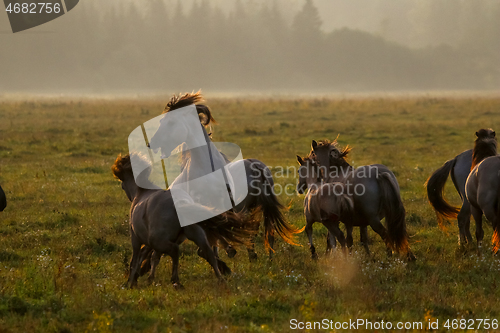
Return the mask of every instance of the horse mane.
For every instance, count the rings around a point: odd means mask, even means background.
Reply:
[[[119,154],[111,168],[113,174],[115,178],[121,181],[125,181],[126,176],[133,176],[131,158],[130,154],[123,155]],[[131,153],[134,159],[134,163],[138,163],[143,165],[144,169],[141,173],[137,178],[144,178],[148,179],[152,169],[151,164],[143,155],[136,153]]]
[[[217,123],[213,117],[209,108],[205,105],[201,104],[196,104],[204,101],[201,91],[197,91],[199,92],[185,93],[186,94],[173,95],[170,100],[166,105],[164,109],[163,113],[165,113],[191,105],[195,105],[198,113],[200,117],[200,121],[205,127],[211,123]]]
[[[352,149],[353,148],[348,145],[347,145],[343,148],[340,147],[337,140],[339,136],[333,141],[326,139],[321,140],[317,141],[317,145],[316,149],[319,149],[328,147],[332,146],[340,152],[340,160],[335,162],[337,162],[341,166],[351,166],[348,162],[348,155],[351,151]]]
[[[310,161],[316,163],[317,163],[316,159],[316,155],[315,155],[314,151],[309,152],[305,157],[304,157],[301,159],[305,162]]]
[[[132,172],[132,168],[131,164],[130,155],[128,154],[124,156],[120,153],[117,157],[114,163],[111,168],[114,177],[119,180],[124,181],[126,175],[131,173]]]
[[[476,134],[477,138],[474,145],[472,159],[472,163],[471,170],[478,164],[487,157],[493,156],[497,155],[497,141],[495,136],[495,132],[491,129],[480,129]]]

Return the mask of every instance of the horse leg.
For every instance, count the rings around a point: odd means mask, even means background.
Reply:
[[[250,247],[247,247],[248,254],[249,258],[249,262],[250,260],[251,262],[257,260],[258,257],[255,251],[255,237],[257,236],[253,236],[251,239],[251,243]]]
[[[229,258],[234,258],[237,253],[236,249],[233,249],[235,248],[231,245],[227,245],[229,246],[225,247],[226,252]]]
[[[131,238],[133,251],[132,258],[130,264],[130,273],[129,277],[128,282],[129,287],[132,288],[136,286],[137,284],[138,273],[140,262],[140,256],[141,246],[140,242],[138,238],[132,230],[132,233]]]
[[[369,224],[372,228],[382,239],[386,245],[387,250],[387,254],[389,257],[392,256],[392,250],[390,245],[388,241],[388,236],[386,228],[383,225],[377,217],[371,219]]]
[[[214,254],[212,249],[209,244],[204,231],[198,224],[193,224],[188,226],[184,227],[184,233],[188,239],[192,241],[199,247],[198,254],[203,258],[211,265],[214,270],[215,274],[220,281],[224,281],[218,266],[218,261]]]
[[[151,264],[151,269],[150,273],[148,277],[148,282],[150,283],[154,282],[156,269],[160,261],[161,255],[161,253],[157,251],[154,251],[150,258]]]
[[[225,240],[221,239],[223,240],[219,240],[221,247],[223,247],[225,250],[229,258],[233,258],[236,255],[237,251],[228,243]]]
[[[269,245],[269,260],[271,260],[273,259],[274,251],[274,243],[275,239],[274,234],[274,229],[271,229],[269,232],[268,236],[267,234],[267,238]]]
[[[316,254],[315,248],[313,244],[313,240],[312,235],[313,231],[312,226],[314,222],[315,221],[307,221],[306,223],[305,232],[306,232],[309,242],[309,243],[311,254],[312,259],[314,260],[318,259],[317,252]]]
[[[464,200],[464,201],[457,217],[458,224],[459,228],[459,235],[460,245],[464,246],[465,245],[472,242],[472,236],[470,232],[470,222],[471,208],[470,204],[468,200]]]
[[[183,289],[183,287],[181,283],[180,282],[178,274],[179,262],[179,247],[176,243],[171,243],[170,249],[170,251],[166,253],[171,256],[172,260],[172,271],[171,282],[173,285],[175,289]]]
[[[334,235],[328,231],[327,232],[327,239],[326,254],[327,254],[331,253],[334,248],[336,248],[336,239]]]
[[[473,215],[476,225],[476,236],[478,251],[480,251],[482,247],[482,241],[484,236],[484,232],[482,226],[482,218],[483,212],[479,209],[473,206],[471,206],[472,215]]]
[[[336,237],[340,244],[344,252],[345,255],[346,253],[346,241],[343,232],[340,230],[338,221],[336,222],[335,222],[330,219],[326,219],[322,221],[322,222],[329,231],[330,232]]]
[[[353,231],[353,227],[351,224],[347,224],[346,227],[346,231],[347,235],[346,239],[347,245],[348,248],[350,253],[352,253],[353,239],[352,235]]]
[[[140,253],[140,258],[139,260],[141,264],[140,265],[139,276],[143,276],[144,275],[151,270],[152,265],[151,263],[151,259],[153,251],[153,249],[145,245],[144,244],[141,248]]]
[[[214,245],[213,247],[212,245],[212,249],[216,258],[219,258],[218,250],[218,246]]]
[[[367,226],[360,226],[360,239],[362,244],[363,244],[365,251],[369,257],[370,253],[368,243],[368,231]]]

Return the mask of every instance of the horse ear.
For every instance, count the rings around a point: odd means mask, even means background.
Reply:
[[[475,132],[476,137],[479,137],[478,132]]]
[[[315,140],[312,140],[311,146],[313,150],[316,149],[318,144],[317,143]]]
[[[304,162],[302,158],[298,155],[296,155],[298,163],[301,165],[303,165]]]
[[[492,135],[494,138],[496,134],[495,131],[492,131]]]

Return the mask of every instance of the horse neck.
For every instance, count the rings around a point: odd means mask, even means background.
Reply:
[[[478,164],[483,160],[488,157],[497,155],[497,146],[496,141],[476,141],[473,151],[472,162],[471,170]]]
[[[146,189],[141,187],[137,185],[132,174],[129,178],[128,176],[125,181],[127,185],[127,187],[133,191],[134,191],[134,195],[132,199],[132,206],[134,206],[140,202],[146,197],[155,192],[162,189],[158,188],[159,189]]]
[[[336,181],[341,181],[345,179],[354,169],[349,163],[342,158],[337,160],[332,164],[330,166],[328,177],[325,177],[325,182],[329,182],[328,183]]]
[[[340,158],[332,165],[331,166],[331,167],[334,166],[341,168],[345,168],[349,169],[349,170],[353,168],[344,158]]]
[[[315,192],[319,187],[322,183],[322,182],[320,179],[319,182],[317,177],[309,177],[306,181],[308,192]],[[316,172],[318,172],[317,170]]]

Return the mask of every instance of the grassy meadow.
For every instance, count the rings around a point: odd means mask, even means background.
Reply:
[[[320,257],[318,261],[311,261],[305,233],[297,236],[302,247],[287,245],[278,239],[274,261],[267,260],[261,236],[257,240],[258,261],[250,263],[244,248],[232,259],[220,254],[234,272],[224,285],[219,284],[210,266],[196,254],[197,247],[188,241],[181,245],[180,278],[186,289],[177,292],[170,284],[171,262],[167,256],[163,258],[154,284],[148,284],[146,277],[140,278],[138,289],[128,290],[125,285],[131,253],[128,226],[129,201],[109,169],[118,153],[126,153],[128,134],[142,123],[161,113],[166,100],[76,100],[0,101],[0,183],[8,197],[8,207],[0,216],[0,332],[285,332],[290,331],[290,320],[307,321],[363,319],[373,321],[440,321],[441,329],[445,319],[499,319],[500,258],[491,255],[491,227],[485,223],[485,244],[481,257],[472,249],[461,251],[458,247],[458,228],[455,220],[441,230],[426,197],[424,183],[430,174],[447,160],[473,146],[474,132],[481,128],[500,129],[500,98],[458,98],[411,97],[406,98],[270,99],[207,98],[217,123],[213,128],[214,141],[234,142],[242,148],[243,157],[261,159],[277,173],[281,167],[297,166],[295,155],[308,153],[312,139],[339,138],[340,145],[352,145],[351,162],[354,166],[376,163],[386,164],[397,176],[406,210],[412,249],[419,260],[408,264],[401,255],[387,258],[381,239],[369,228],[371,257],[365,256],[359,243],[359,231],[355,229],[355,252],[345,260],[339,252],[329,257],[324,255],[326,228],[315,224],[314,239]],[[295,226],[304,227],[303,196],[280,194],[280,200],[289,208],[285,215]],[[291,170],[275,177],[276,183],[291,192],[297,181],[295,173]],[[447,186],[448,198],[458,205],[459,199],[449,179]]]

